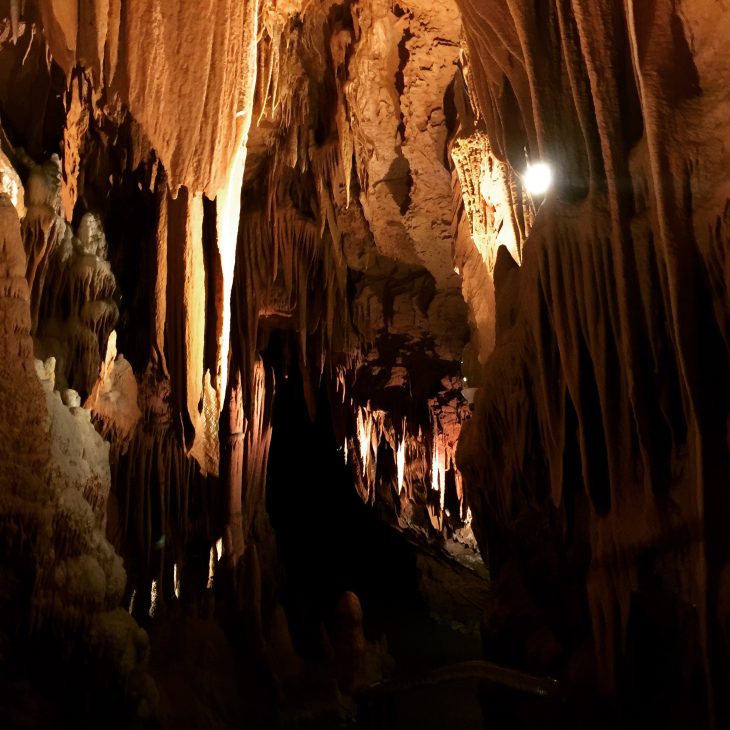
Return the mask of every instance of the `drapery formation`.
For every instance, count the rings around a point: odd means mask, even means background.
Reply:
[[[546,595],[572,572],[588,602],[597,668],[608,686],[617,678],[617,660],[627,654],[638,661],[635,632],[643,610],[656,619],[656,600],[665,602],[677,631],[690,631],[701,652],[675,646],[673,660],[688,665],[679,695],[686,703],[692,680],[704,675],[709,709],[727,676],[727,644],[721,638],[728,612],[726,594],[728,544],[715,516],[726,509],[728,386],[724,377],[728,364],[728,187],[726,174],[728,121],[719,111],[728,61],[709,40],[710,32],[728,33],[729,15],[713,3],[558,0],[542,4],[511,0],[490,4],[461,0],[475,92],[494,154],[520,170],[529,161],[546,160],[555,167],[557,189],[539,209],[519,269],[501,249],[496,262],[497,347],[488,364],[472,427],[460,443],[459,457],[479,539],[489,544],[494,573],[516,560],[538,602],[558,604]],[[539,524],[540,537],[527,533]]]

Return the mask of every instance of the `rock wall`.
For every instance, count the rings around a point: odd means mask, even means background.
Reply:
[[[462,113],[466,137],[475,130],[474,113],[463,88],[457,111],[453,87],[461,72],[460,19],[456,4],[270,2],[172,11],[165,3],[51,3],[39,1],[0,8],[8,16],[0,29],[0,93],[4,104],[2,146],[8,156],[8,189],[25,181],[26,199],[22,220],[36,357],[55,358],[55,387],[75,389],[111,448],[110,538],[124,556],[130,577],[123,596],[139,620],[146,622],[156,581],[160,606],[175,600],[175,585],[197,580],[191,594],[204,592],[209,579],[181,566],[198,561],[204,542],[235,575],[249,546],[271,544],[264,497],[274,379],[266,348],[272,332],[295,330],[297,343],[286,366],[302,370],[311,416],[323,382],[332,391],[331,406],[346,455],[374,450],[361,491],[369,502],[381,493],[384,506],[405,501],[397,523],[438,540],[448,521],[452,532],[463,528],[467,513],[460,488],[452,520],[443,520],[447,488],[455,494],[458,480],[453,454],[460,421],[468,415],[460,375],[462,353],[471,336],[455,258],[457,245],[471,252],[470,236],[456,231],[464,211],[449,153]],[[489,294],[476,319],[494,319],[489,266],[475,269],[470,287]],[[357,419],[377,412],[387,414],[365,443]]]
[[[127,581],[121,560],[105,537],[107,500],[110,488],[109,447],[92,426],[90,412],[81,408],[77,392],[64,390],[65,405],[54,387],[54,361],[33,361],[29,289],[25,273],[25,261],[17,213],[8,196],[0,197],[2,252],[2,398],[2,487],[0,495],[3,552],[2,633],[3,654],[0,669],[10,691],[21,692],[14,698],[3,696],[1,715],[9,727],[40,720],[49,724],[72,721],[85,724],[91,716],[100,720],[112,705],[120,715],[112,721],[120,727],[150,721],[156,709],[156,691],[146,671],[149,651],[147,636],[119,604]],[[84,698],[84,688],[54,690],[55,675],[66,671],[89,681],[95,670],[98,674],[93,681],[99,695]],[[68,637],[83,632],[88,640],[82,645],[67,647]],[[31,646],[36,656],[26,656]]]
[[[499,248],[495,268],[497,346],[486,367],[475,416],[460,442],[458,456],[479,542],[488,547],[492,569],[510,600],[535,610],[530,620],[557,637],[553,651],[541,654],[539,641],[523,643],[514,650],[537,664],[558,666],[577,682],[589,656],[606,692],[616,688],[627,703],[624,711],[655,722],[657,714],[672,727],[694,722],[711,725],[727,714],[728,646],[725,640],[728,544],[718,515],[727,511],[728,437],[728,334],[727,139],[727,60],[705,34],[710,26],[726,34],[730,17],[718,4],[679,2],[520,2],[486,4],[461,1],[474,85],[494,154],[520,171],[528,161],[546,160],[555,168],[556,186],[539,207],[519,267],[505,248]],[[673,698],[659,699],[668,686],[673,687]]]

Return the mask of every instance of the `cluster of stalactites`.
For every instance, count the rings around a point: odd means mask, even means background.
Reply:
[[[442,529],[444,517],[453,517],[458,522],[468,523],[471,519],[463,488],[462,476],[456,464],[456,452],[462,426],[471,416],[471,410],[452,380],[447,378],[442,384],[447,388],[428,401],[432,422],[431,453],[431,489],[439,494],[441,509],[430,518]],[[444,502],[447,488],[446,475],[450,470],[454,475],[454,487],[459,506],[459,515],[449,515]]]
[[[279,130],[262,184],[266,184],[265,205],[253,211],[244,193],[244,209],[239,218],[240,189],[246,155],[236,158],[225,187],[216,200],[217,233],[223,308],[218,319],[217,373],[203,368],[204,334],[211,325],[202,302],[214,293],[204,289],[209,278],[202,263],[202,196],[182,187],[176,199],[163,192],[158,227],[158,265],[154,312],[157,361],[162,381],[169,375],[169,388],[195,434],[188,452],[208,475],[218,474],[220,450],[222,480],[230,480],[226,436],[218,433],[218,415],[226,400],[229,362],[240,367],[240,381],[232,385],[243,405],[244,418],[240,432],[242,455],[235,457],[244,477],[246,499],[254,504],[253,493],[260,493],[264,484],[269,425],[262,425],[254,414],[263,398],[257,353],[259,317],[273,315],[289,318],[300,335],[301,352],[315,354],[320,371],[325,367],[326,352],[348,350],[347,272],[335,212],[342,194],[343,154],[337,142],[314,145],[309,131],[313,126],[308,98],[308,76],[297,59],[302,50],[298,31],[282,32],[295,9],[279,5],[277,13],[262,12],[258,47],[259,85],[256,114]],[[235,559],[241,556],[251,526],[243,515],[243,525],[237,525],[242,500],[233,497],[229,506],[231,523],[235,525],[226,550]],[[165,428],[155,443],[165,444],[166,461],[161,473],[188,473],[190,464],[180,462],[181,450],[173,448],[171,431]],[[312,210],[301,212],[287,194],[286,180],[293,175],[300,181]],[[121,496],[130,490],[141,499],[144,493],[125,477],[119,488]],[[142,536],[145,552],[153,542],[145,523],[133,531]],[[183,348],[185,358],[172,357],[170,343]],[[133,439],[129,453],[135,452],[146,439]],[[228,355],[228,322],[234,351]],[[188,497],[187,492],[172,501],[180,506]],[[183,249],[179,255],[168,253],[174,245]],[[179,485],[182,479],[175,477],[169,483]]]
[[[228,419],[227,440],[223,447],[224,456],[222,477],[227,494],[228,510],[228,522],[225,531],[223,544],[228,562],[234,565],[243,555],[249,541],[253,539],[263,515],[268,457],[272,433],[271,410],[273,396],[272,377],[259,357],[255,363],[250,391],[250,402],[245,403],[245,393],[239,373],[230,392],[227,408]]]
[[[256,76],[255,53],[258,33],[259,3],[212,0],[197,5],[172,7],[164,0],[134,0],[96,5],[37,0],[43,35],[51,56],[70,80],[75,68],[83,68],[97,91],[103,92],[111,107],[124,103],[165,166],[173,191],[182,186],[214,196],[227,184],[232,160],[245,140],[250,120],[250,99]]]
[[[120,314],[115,301],[116,281],[107,258],[107,244],[100,219],[92,213],[83,214],[76,233],[64,220],[61,209],[60,163],[55,154],[49,161],[31,169],[25,194],[26,212],[21,228],[27,261],[26,276],[31,294],[32,329],[39,351],[56,359],[58,382],[89,393],[98,374],[102,349]]]
[[[443,530],[446,518],[450,518],[456,523],[467,524],[471,518],[464,494],[461,475],[457,467],[455,457],[461,425],[468,416],[469,407],[454,393],[453,398],[446,400],[435,398],[429,401],[431,422],[426,431],[420,426],[411,426],[405,419],[396,424],[387,412],[372,408],[370,404],[362,406],[350,401],[354,416],[354,433],[345,437],[344,456],[346,463],[351,461],[358,493],[364,502],[374,505],[382,487],[383,473],[387,473],[390,481],[386,489],[394,490],[401,505],[424,500],[431,526],[437,533]],[[450,515],[446,506],[447,474],[450,470],[453,474],[455,490],[459,506],[459,514]],[[387,470],[378,470],[378,458],[384,443],[388,446],[386,452],[393,461]],[[402,518],[403,526],[409,526],[409,517]],[[407,509],[408,516],[414,511]]]
[[[458,179],[463,205],[470,223],[472,240],[487,267],[489,274],[493,275],[497,251],[500,245],[505,245],[516,262],[521,262],[522,244],[529,233],[532,216],[531,208],[524,201],[519,179],[505,162],[500,161],[493,152],[487,136],[479,131],[467,137],[460,137],[452,144],[450,152]]]
[[[260,317],[278,317],[290,321],[298,333],[304,365],[310,366],[308,360],[312,336],[318,337],[318,362],[313,363],[321,372],[325,366],[327,353],[346,349],[351,327],[347,318],[347,270],[343,261],[339,240],[333,240],[329,227],[322,231],[314,223],[288,206],[275,209],[272,227],[262,210],[243,214],[238,259],[238,279],[234,287],[235,321],[239,329],[235,334],[238,347],[243,348],[241,359],[245,366],[244,378],[247,383],[254,371]]]
[[[597,654],[605,680],[613,682],[616,651],[623,651],[634,596],[644,590],[642,575],[656,570],[688,613],[697,610],[698,638],[708,669],[713,650],[709,617],[726,608],[712,604],[719,592],[713,580],[729,563],[708,569],[709,541],[716,539],[706,520],[724,489],[727,441],[707,435],[727,432],[727,391],[717,373],[726,372],[728,289],[719,272],[728,270],[727,150],[712,141],[728,135],[728,117],[717,111],[727,100],[727,58],[711,41],[730,28],[728,12],[701,4],[628,0],[624,3],[546,2],[538,24],[532,3],[511,1],[509,13],[486,13],[479,0],[460,0],[474,68],[475,86],[489,137],[501,157],[508,157],[507,141],[551,161],[559,174],[555,194],[536,219],[522,270],[504,275],[516,323],[489,366],[489,388],[485,386],[461,464],[474,491],[487,491],[481,516],[516,534],[521,527],[516,511],[529,509],[524,486],[545,513],[586,498],[583,520],[592,555],[586,583]],[[661,559],[643,565],[637,556],[649,556],[659,546],[673,546],[671,562],[661,547]],[[542,476],[529,473],[529,463],[546,464]],[[675,547],[679,533],[691,536],[680,550]],[[552,503],[540,494],[547,480]]]
[[[138,430],[127,454],[120,458],[117,476],[117,493],[122,502],[122,537],[133,565],[128,591],[129,611],[135,616],[160,617],[178,599],[194,611],[205,611],[217,574],[226,566],[235,567],[250,547],[253,551],[267,524],[264,495],[271,433],[272,377],[259,357],[255,363],[249,392],[243,387],[240,372],[233,375],[223,412],[224,422],[221,452],[220,498],[216,496],[215,483],[202,481],[192,461],[179,446],[175,437],[169,401],[151,369],[141,382],[141,399],[146,403],[144,428]],[[202,501],[203,508],[197,517],[190,512],[190,503]],[[224,500],[225,523],[213,515]],[[203,567],[201,548],[206,543],[206,563]]]
[[[355,478],[355,483],[361,498],[367,503],[374,503],[376,492],[376,475],[379,444],[384,437],[389,442],[393,450],[395,446],[394,430],[387,427],[387,415],[384,411],[371,409],[369,404],[363,407],[354,404],[356,427],[356,433],[347,439],[344,448],[346,463],[352,453],[354,458]]]

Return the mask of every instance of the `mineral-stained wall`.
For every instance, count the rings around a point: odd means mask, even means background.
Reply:
[[[180,605],[200,611],[214,582],[252,622],[256,648],[266,654],[263,625],[284,614],[276,604],[276,554],[264,498],[276,367],[299,369],[311,417],[325,391],[339,443],[362,498],[391,515],[393,524],[431,542],[447,536],[474,545],[454,455],[459,431],[470,410],[461,392],[460,360],[470,338],[484,360],[494,323],[489,280],[494,250],[472,245],[471,230],[487,224],[482,214],[466,215],[450,150],[456,139],[465,146],[478,126],[463,79],[460,16],[455,3],[267,1],[174,7],[168,2],[84,3],[38,1],[0,3],[0,98],[2,189],[19,215],[30,315],[28,326],[54,425],[44,436],[15,423],[18,436],[52,452],[58,441],[80,469],[97,454],[103,475],[97,497],[81,473],[62,472],[69,488],[53,486],[38,499],[77,504],[112,570],[114,590],[104,600],[83,585],[103,583],[83,544],[74,542],[64,587],[89,595],[88,614],[123,605],[143,625]],[[469,286],[487,292],[487,301],[474,306],[472,334],[456,259],[478,257]],[[290,332],[283,364],[271,362],[270,336]],[[61,508],[53,529],[79,533],[78,517]],[[143,695],[144,668],[119,657],[120,668],[139,674],[130,696]],[[34,369],[14,390],[32,403]],[[91,423],[110,447],[92,450]],[[40,541],[23,559],[47,561]],[[100,530],[124,559],[126,581],[110,548]],[[38,613],[45,594],[36,590],[28,599]],[[73,438],[78,426],[84,440],[80,457]],[[75,496],[73,487],[92,505],[93,517]],[[153,698],[146,699],[137,714],[151,713]],[[65,567],[63,552],[56,551],[54,567]]]
[[[566,666],[576,681],[594,670],[607,690],[618,685],[636,722],[680,727],[726,722],[728,709],[727,578],[728,451],[729,199],[728,59],[717,40],[730,34],[730,14],[720,3],[659,0],[655,2],[573,1],[487,3],[461,0],[474,87],[494,155],[518,169],[528,160],[548,160],[556,170],[556,187],[539,208],[519,268],[506,249],[500,247],[495,267],[497,346],[487,365],[474,419],[460,442],[458,457],[479,540],[489,547],[491,568],[505,596],[511,596],[533,635],[507,651],[538,666]],[[534,634],[553,635],[552,652]]]
[[[729,210],[730,69],[720,40],[730,32],[730,12],[709,0],[402,0],[224,0],[195,3],[137,0],[7,0],[0,2],[0,174],[7,278],[3,462],[9,469],[2,500],[3,539],[37,575],[22,591],[32,616],[53,615],[48,635],[64,636],[62,621],[85,622],[126,683],[118,699],[143,718],[153,713],[154,695],[145,676],[145,639],[120,604],[142,625],[182,610],[206,616],[211,594],[222,600],[230,624],[246,623],[247,648],[277,675],[299,671],[279,597],[276,545],[265,502],[276,386],[296,370],[313,423],[325,408],[361,499],[417,541],[474,547],[474,533],[495,577],[495,595],[484,616],[486,654],[521,668],[557,675],[573,698],[618,697],[620,723],[653,691],[641,676],[656,676],[655,691],[676,690],[662,711],[689,723],[681,708],[704,707],[696,722],[721,724],[729,675],[730,555],[722,524],[730,512],[724,486],[728,474]],[[556,184],[544,199],[525,192],[521,176],[528,162],[550,162]]]

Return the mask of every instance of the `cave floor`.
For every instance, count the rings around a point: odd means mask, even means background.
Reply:
[[[459,727],[464,730],[485,728],[479,703],[476,680],[449,681],[434,685],[423,684],[429,672],[449,665],[483,658],[479,632],[480,602],[488,599],[489,589],[488,576],[480,560],[457,560],[446,552],[407,541],[416,561],[419,595],[416,601],[406,601],[385,591],[363,602],[378,619],[371,623],[365,610],[365,627],[371,664],[375,661],[376,688],[354,698],[341,695],[325,663],[304,657],[300,673],[282,681],[262,662],[253,662],[235,647],[214,612],[208,618],[168,614],[148,626],[152,647],[152,671],[158,686],[162,710],[170,728],[248,728],[317,729],[353,727],[398,729]]]

